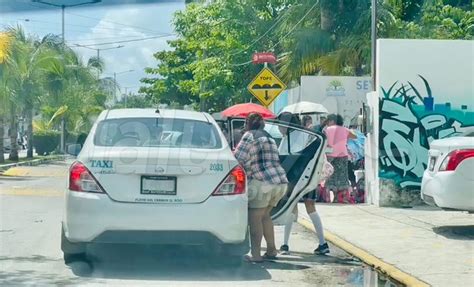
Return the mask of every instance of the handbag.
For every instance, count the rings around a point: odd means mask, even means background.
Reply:
[[[328,179],[334,172],[334,168],[330,162],[328,161],[326,156],[324,154],[324,161],[321,176],[321,181],[324,181]]]

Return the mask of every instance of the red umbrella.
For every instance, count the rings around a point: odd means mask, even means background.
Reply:
[[[271,112],[271,111],[264,107],[260,105],[251,103],[244,103],[242,104],[237,104],[228,108],[221,112],[222,116],[227,117],[241,117],[245,118],[246,117],[251,113],[259,113],[265,119],[272,119],[277,117]]]

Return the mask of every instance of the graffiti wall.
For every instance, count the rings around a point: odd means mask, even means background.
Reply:
[[[415,40],[378,40],[378,73],[377,84],[379,99],[379,149],[378,160],[380,183],[380,193],[388,192],[395,187],[404,190],[419,190],[422,175],[428,164],[428,152],[431,141],[461,134],[468,127],[474,126],[474,78],[472,57],[474,49],[473,41]]]

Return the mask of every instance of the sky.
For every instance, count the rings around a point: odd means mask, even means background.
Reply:
[[[105,63],[105,69],[101,77],[113,77],[113,72],[117,73],[117,81],[121,88],[121,92],[129,91],[136,92],[142,84],[138,81],[145,76],[144,67],[154,67],[158,64],[152,54],[158,51],[168,49],[167,40],[173,39],[172,17],[175,12],[184,9],[184,1],[163,3],[113,6],[94,5],[72,8],[66,8],[65,21],[65,39],[67,44],[80,54],[85,62],[92,56],[96,56],[97,51],[75,45],[86,45],[90,48],[113,48],[123,44],[122,48],[100,51],[100,57]],[[37,3],[29,4],[30,9],[10,12],[0,12],[0,27],[21,24],[28,33],[35,34],[41,37],[50,33],[61,35],[61,9],[57,8],[43,9],[44,5]],[[160,36],[159,38],[133,42],[98,45],[99,44],[139,39]]]

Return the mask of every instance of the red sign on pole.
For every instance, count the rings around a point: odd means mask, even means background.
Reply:
[[[274,64],[276,63],[277,59],[274,53],[268,52],[263,52],[261,53],[257,53],[253,54],[252,61],[255,64],[269,63]]]

